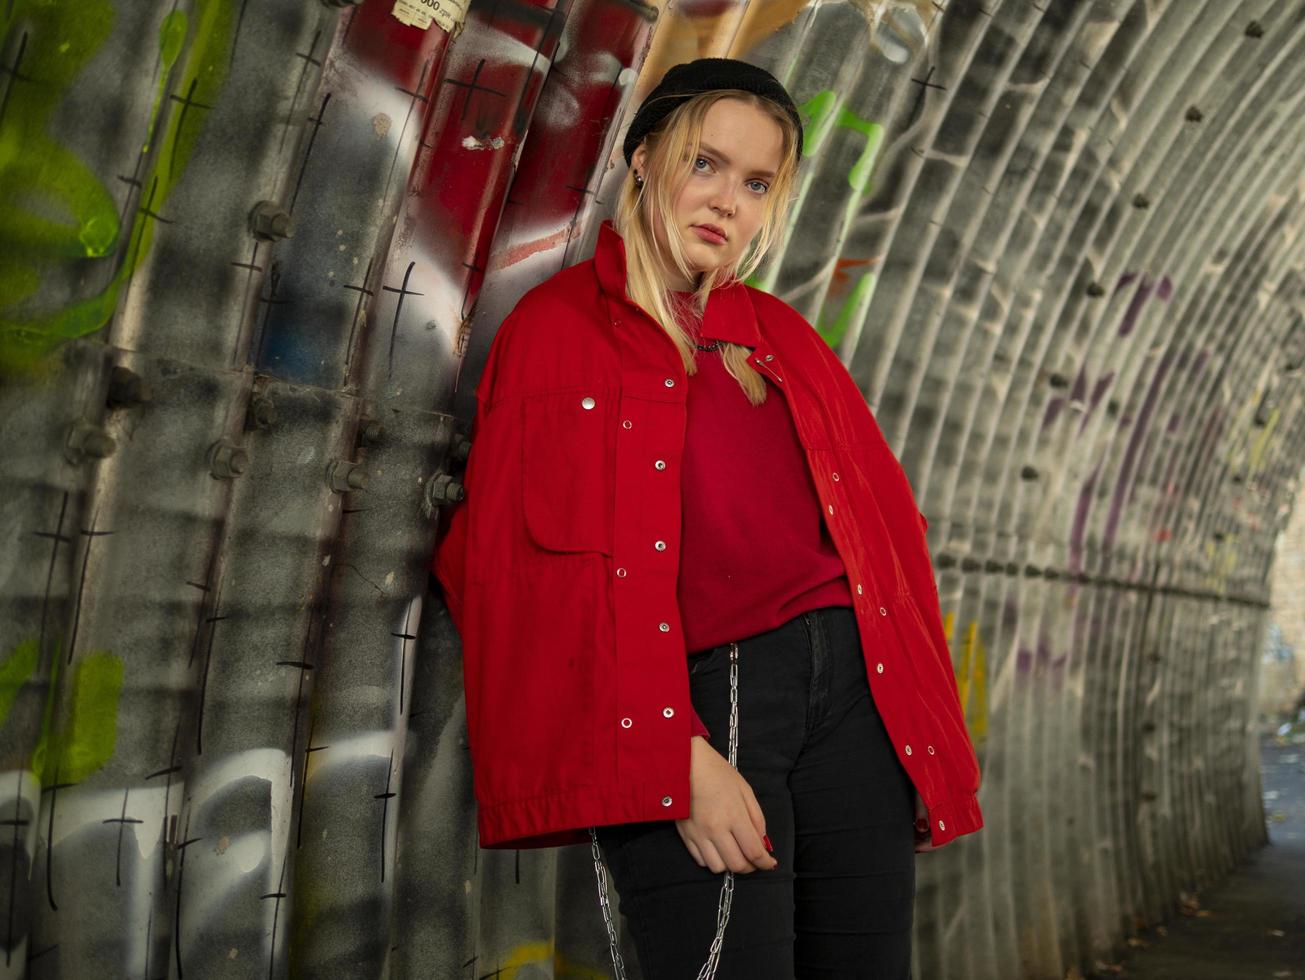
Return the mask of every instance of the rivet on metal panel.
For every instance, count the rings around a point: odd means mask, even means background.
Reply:
[[[251,212],[249,220],[251,233],[260,240],[271,242],[292,237],[294,229],[292,216],[275,201],[264,200],[257,203]]]
[[[1186,110],[1186,121],[1199,122],[1203,121],[1204,116],[1202,111],[1197,106],[1193,105]]]
[[[1105,293],[1105,289],[1100,283],[1093,281],[1088,284],[1086,291],[1087,295],[1094,297],[1102,297]]]
[[[1150,199],[1142,193],[1137,193],[1132,200],[1133,207],[1137,209],[1147,209],[1150,205]]]
[[[378,420],[364,417],[360,422],[357,435],[359,446],[375,447],[380,444],[385,435],[384,425]]]
[[[468,458],[472,443],[470,440],[463,435],[456,435],[452,441],[450,451],[453,458],[465,462]]]
[[[125,408],[152,401],[152,390],[149,384],[134,372],[124,366],[115,366],[111,373],[106,403],[109,408]]]
[[[1034,466],[1025,465],[1021,470],[1020,475],[1022,480],[1031,481],[1039,478],[1039,472]]]
[[[333,460],[327,468],[327,484],[334,492],[345,493],[356,490],[366,489],[368,482],[368,477],[366,472],[360,464],[347,460]]]
[[[438,473],[427,482],[426,503],[430,511],[446,504],[459,502],[465,498],[465,487],[446,473]]]
[[[249,459],[248,453],[242,448],[224,440],[219,440],[210,447],[208,455],[211,475],[216,479],[232,479],[245,473],[248,469]]]
[[[79,465],[89,458],[106,458],[116,450],[116,442],[104,429],[83,420],[77,420],[70,426],[65,443],[65,458],[74,465]]]
[[[1259,38],[1263,36],[1264,30],[1261,24],[1255,20],[1251,20],[1245,29],[1245,36],[1252,38]]]
[[[278,416],[275,404],[268,395],[258,395],[251,400],[250,409],[246,417],[245,428],[249,430],[257,429],[262,430],[267,429],[276,424]]]

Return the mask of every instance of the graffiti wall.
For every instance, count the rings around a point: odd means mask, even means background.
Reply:
[[[634,107],[671,63],[724,54],[768,67],[790,88],[806,119],[806,152],[787,237],[754,280],[801,311],[846,363],[903,462],[926,515],[961,698],[984,771],[985,831],[918,859],[916,976],[1050,979],[1109,960],[1134,928],[1164,919],[1179,891],[1214,880],[1265,838],[1251,732],[1275,538],[1290,514],[1305,447],[1301,379],[1305,356],[1304,6],[1292,0],[283,0],[8,0],[0,19],[0,977],[609,977],[611,967],[588,848],[480,852],[476,843],[458,638],[425,569],[442,506],[458,498],[476,382],[498,324],[528,287],[588,255],[625,171],[619,144]]]

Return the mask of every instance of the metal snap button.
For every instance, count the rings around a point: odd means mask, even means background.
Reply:
[[[667,547],[666,541],[659,540],[654,543],[654,548],[659,551],[665,551]]]
[[[629,729],[632,725],[632,718],[626,717],[622,718],[620,723],[623,728]]]
[[[769,362],[773,360],[774,359],[774,355],[773,354],[769,354],[765,356],[765,361]]]
[[[664,460],[656,460],[654,464],[655,468],[660,471],[666,469],[667,465]]]
[[[832,515],[834,511],[832,504],[827,506],[828,514]]]
[[[632,428],[632,423],[629,419],[622,421],[622,427],[628,430]]]
[[[938,826],[940,830],[945,830],[945,825],[944,821],[940,819],[938,822]]]
[[[663,622],[659,624],[660,631],[664,633],[669,632],[670,628],[669,623]]]
[[[884,671],[884,666],[882,662],[881,662],[876,665],[876,672],[882,674]]]
[[[887,611],[885,607],[881,607],[880,606],[879,611],[882,617],[887,615]]]
[[[623,578],[627,576],[627,570],[623,567],[618,567],[615,573],[617,577]]]
[[[906,755],[912,755],[912,749],[909,744],[904,746],[904,750]]]
[[[675,383],[674,379],[670,378],[666,378],[664,383],[667,388],[671,388],[674,387]]]
[[[669,718],[673,717],[674,713],[674,709],[668,706],[663,709],[663,713],[664,717]]]
[[[672,798],[669,796],[664,796],[661,801],[663,806],[669,807],[672,803]]]
[[[838,482],[841,478],[837,472],[833,472],[832,477],[833,481]]]
[[[858,583],[856,587],[856,591],[858,595],[863,595],[863,589],[862,584]]]
[[[594,398],[587,396],[581,400],[581,406],[587,410],[593,409],[596,404]]]
[[[936,755],[933,745],[927,746],[927,750],[930,755]]]

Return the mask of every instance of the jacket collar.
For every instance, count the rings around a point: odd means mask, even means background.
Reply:
[[[702,333],[703,338],[722,340],[756,349],[761,339],[754,307],[745,285],[737,284],[711,290],[705,312]],[[602,222],[594,255],[595,270],[602,290],[613,299],[639,309],[626,293],[626,254],[623,240],[608,219]]]

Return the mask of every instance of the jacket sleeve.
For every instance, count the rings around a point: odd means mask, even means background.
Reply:
[[[691,737],[700,735],[710,740],[710,732],[702,721],[696,710],[691,709],[692,719],[692,730]]]

